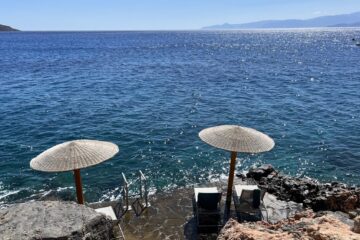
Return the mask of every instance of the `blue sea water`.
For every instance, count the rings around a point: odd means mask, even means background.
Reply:
[[[149,176],[152,189],[160,191],[211,181],[225,177],[228,171],[229,153],[211,147],[200,141],[197,134],[203,128],[223,124],[237,124],[255,128],[268,134],[275,140],[276,145],[272,152],[255,155],[239,155],[237,170],[241,171],[254,164],[270,163],[288,174],[314,177],[324,181],[341,181],[351,184],[360,185],[360,50],[350,39],[360,37],[360,30],[354,29],[312,30],[153,32],[27,32],[0,33],[0,203],[7,203],[41,196],[54,189],[61,195],[74,194],[72,173],[42,173],[30,169],[29,161],[38,154],[52,146],[65,141],[83,138],[111,141],[119,145],[120,151],[116,157],[101,164],[82,171],[86,201],[102,200],[110,197],[121,182],[121,171],[130,176],[139,169]]]

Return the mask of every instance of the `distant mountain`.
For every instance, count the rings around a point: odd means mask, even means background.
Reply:
[[[18,31],[18,30],[13,28],[9,26],[3,25],[0,24],[0,31]]]
[[[269,20],[253,22],[240,24],[231,24],[227,23],[220,25],[215,25],[202,28],[205,29],[236,29],[271,28],[301,28],[324,27],[355,27],[360,26],[360,12],[354,12],[356,13],[328,16],[324,16],[310,19],[302,20],[297,19],[279,20]]]
[[[354,22],[356,23],[344,24],[339,24],[328,26],[331,27],[360,27],[360,22]]]

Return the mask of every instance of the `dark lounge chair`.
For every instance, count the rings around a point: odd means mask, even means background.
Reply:
[[[221,192],[218,191],[216,187],[211,188],[194,188],[194,211],[197,222],[197,227],[198,233],[210,233],[217,232],[222,228],[221,221],[221,209],[220,211]]]
[[[267,212],[265,207],[263,203],[263,199],[265,195],[266,191],[262,191],[255,185],[236,185],[233,197],[235,208],[238,219],[240,222],[247,221],[256,221],[263,220],[264,218],[263,212]],[[266,216],[267,219],[267,213]]]

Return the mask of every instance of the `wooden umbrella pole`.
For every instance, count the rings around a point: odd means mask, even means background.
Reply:
[[[74,175],[76,187],[77,199],[79,204],[84,204],[83,194],[82,189],[81,177],[80,173],[80,169],[75,169],[74,171]]]
[[[226,203],[225,212],[225,216],[228,216],[230,212],[231,203],[232,193],[233,183],[234,179],[234,175],[236,162],[237,152],[231,152],[230,170],[229,173],[228,183],[227,192]]]

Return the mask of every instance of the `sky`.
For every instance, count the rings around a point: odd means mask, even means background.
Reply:
[[[184,30],[199,29],[205,26],[227,23],[242,23],[261,20],[274,19],[304,19],[327,15],[349,13],[360,11],[360,0],[0,0],[0,24],[8,25],[21,30],[37,30],[42,31],[51,30],[55,31],[60,30]]]

